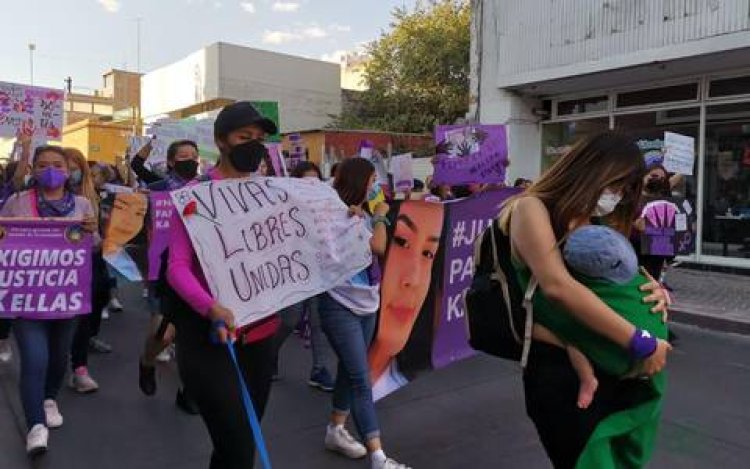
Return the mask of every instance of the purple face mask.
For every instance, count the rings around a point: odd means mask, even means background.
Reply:
[[[46,189],[56,189],[64,185],[68,178],[68,174],[64,172],[64,171],[54,167],[48,167],[37,173],[36,178],[41,186]]]

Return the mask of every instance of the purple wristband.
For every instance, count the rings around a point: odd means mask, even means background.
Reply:
[[[658,344],[658,340],[647,331],[639,329],[637,329],[630,341],[629,348],[629,352],[632,358],[636,360],[643,360],[651,356],[656,351]]]

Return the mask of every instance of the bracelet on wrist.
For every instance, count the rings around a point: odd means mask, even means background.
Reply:
[[[379,223],[381,223],[388,228],[391,224],[388,218],[387,217],[378,215],[373,217],[371,222],[371,226],[374,227]]]
[[[658,344],[658,339],[645,330],[637,329],[636,330],[631,339],[628,347],[631,357],[636,360],[644,360],[651,356],[656,351]]]

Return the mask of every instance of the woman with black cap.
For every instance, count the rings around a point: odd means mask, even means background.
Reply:
[[[234,314],[212,297],[186,230],[176,213],[171,226],[176,227],[171,239],[165,278],[173,291],[166,291],[163,300],[174,314],[174,323],[177,330],[177,362],[184,385],[195,401],[214,444],[210,468],[253,468],[255,449],[251,428],[246,420],[242,402],[241,389],[229,355],[223,345],[218,345],[211,341],[210,336],[213,330],[223,344],[231,341],[230,332],[234,327]],[[221,155],[218,165],[209,172],[208,177],[213,180],[251,177],[267,154],[263,141],[266,135],[277,133],[277,126],[270,120],[265,118],[248,102],[239,102],[226,106],[217,116],[214,126],[215,141]],[[278,317],[274,315],[237,332],[234,348],[256,412],[261,419],[270,393],[275,354],[273,337],[279,325]]]

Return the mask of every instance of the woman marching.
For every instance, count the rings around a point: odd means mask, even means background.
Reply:
[[[101,251],[100,247],[96,247],[92,257],[92,313],[80,318],[74,337],[71,350],[71,361],[72,371],[69,386],[78,392],[84,394],[94,392],[99,389],[99,385],[91,376],[88,369],[88,357],[90,348],[100,353],[110,353],[112,350],[110,346],[96,337],[99,332],[102,319],[102,312],[109,301],[109,275]],[[99,198],[95,188],[89,167],[84,156],[79,150],[67,147],[65,151],[70,167],[69,186],[75,195],[87,198],[95,214],[99,215]]]
[[[523,377],[527,412],[536,428],[548,456],[556,468],[641,467],[647,462],[653,448],[663,395],[663,369],[671,347],[667,342],[635,327],[625,316],[619,314],[566,269],[560,248],[570,233],[583,226],[595,223],[608,225],[627,237],[640,196],[644,163],[638,148],[631,139],[612,133],[604,133],[578,144],[522,195],[506,204],[501,215],[501,227],[510,236],[512,257],[522,287],[526,287],[533,277],[538,282],[540,291],[534,296],[534,321],[561,337],[587,337],[585,342],[571,345],[587,349],[590,358],[606,356],[610,358],[594,366],[598,387],[592,403],[585,409],[578,406],[579,379],[566,353],[566,344],[547,341],[536,330]],[[661,286],[652,279],[643,278],[634,285],[637,311],[631,309],[630,314],[666,314],[669,299]],[[636,364],[635,377],[614,375],[604,370],[627,367]]]
[[[19,348],[21,364],[20,393],[28,429],[27,442],[27,451],[31,456],[47,450],[49,429],[60,427],[64,422],[55,400],[64,378],[71,344],[76,329],[77,319],[40,320],[19,318],[13,321],[13,331]],[[35,150],[33,158],[33,181],[30,190],[19,193],[10,198],[0,212],[1,217],[28,218],[68,218],[81,220],[83,229],[94,234],[97,228],[95,213],[88,199],[74,194],[69,185],[70,163],[63,149],[55,146],[41,146]]]
[[[362,458],[370,454],[372,469],[408,469],[405,465],[388,458],[383,451],[373,397],[367,353],[375,331],[380,300],[380,276],[377,257],[385,254],[387,242],[388,205],[382,202],[377,205],[372,216],[364,210],[370,197],[377,189],[375,168],[370,162],[362,158],[352,158],[345,161],[338,167],[334,187],[344,203],[371,223],[373,235],[370,242],[373,255],[373,265],[342,284],[321,295],[319,309],[322,327],[339,360],[337,375],[332,401],[333,407],[325,438],[326,448],[354,459]],[[364,441],[364,445],[355,440],[344,427],[350,412],[360,436]]]
[[[173,291],[166,291],[162,297],[163,307],[171,310],[176,330],[177,362],[184,386],[194,400],[211,437],[214,446],[210,464],[211,469],[253,468],[255,449],[251,428],[246,420],[239,383],[225,345],[215,343],[210,340],[211,332],[216,331],[220,342],[228,344],[234,324],[234,314],[212,297],[186,229],[175,212],[171,225],[175,227],[169,248],[166,278]],[[215,140],[221,154],[219,164],[207,174],[211,180],[248,178],[252,176],[267,153],[262,142],[267,135],[276,133],[277,127],[272,121],[261,116],[249,102],[239,102],[226,106],[217,116],[214,126]],[[256,412],[261,419],[270,393],[272,375],[275,362],[275,350],[273,338],[279,326],[279,319],[274,315],[240,331],[233,346]]]

